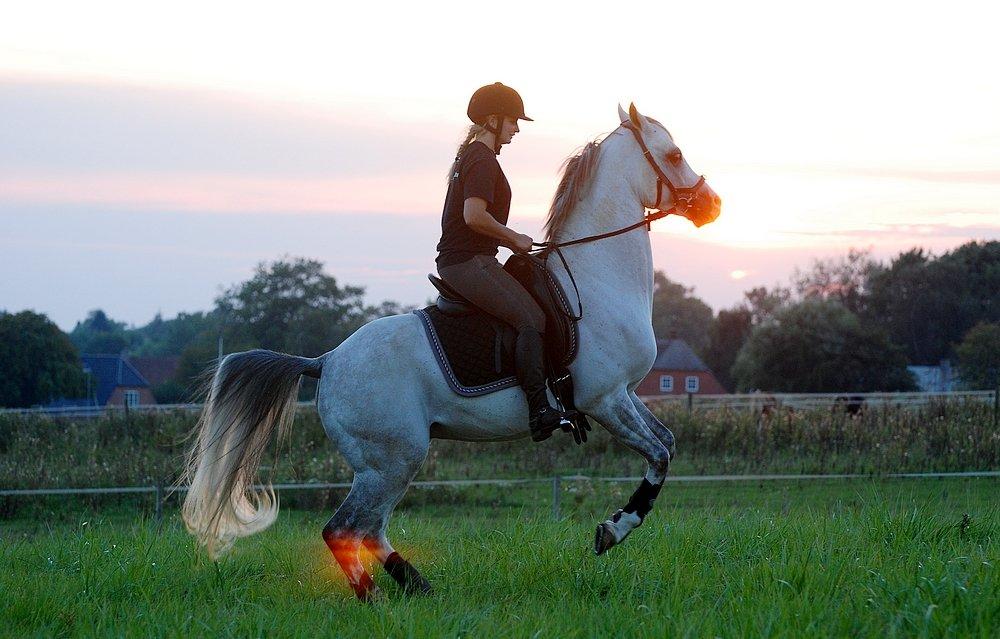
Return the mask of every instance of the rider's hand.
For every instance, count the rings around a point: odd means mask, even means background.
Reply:
[[[516,252],[520,252],[522,253],[530,251],[532,247],[533,239],[527,235],[517,233],[513,239],[511,248]]]

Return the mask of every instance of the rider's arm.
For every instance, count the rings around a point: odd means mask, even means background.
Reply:
[[[500,243],[509,248],[514,248],[526,251],[528,247],[524,247],[526,240],[529,244],[532,238],[516,232],[499,222],[486,210],[487,204],[483,198],[475,197],[470,197],[464,200],[463,217],[468,227],[478,233],[500,240]]]

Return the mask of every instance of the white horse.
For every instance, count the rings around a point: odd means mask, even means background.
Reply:
[[[335,349],[315,359],[258,350],[227,355],[218,366],[199,424],[187,471],[190,488],[183,506],[184,522],[213,557],[227,550],[237,538],[265,529],[277,518],[277,502],[270,487],[258,491],[254,486],[261,456],[277,427],[279,437],[291,425],[300,375],[318,377],[317,407],[326,432],[355,473],[349,494],[323,530],[323,536],[358,597],[366,600],[378,592],[358,557],[363,543],[407,592],[430,592],[429,583],[393,549],[386,535],[389,517],[424,461],[432,438],[472,441],[503,441],[529,436],[527,404],[520,386],[473,398],[455,395],[443,377],[417,315],[408,314],[381,318],[362,327]],[[625,233],[562,249],[578,287],[585,315],[579,322],[579,350],[570,368],[574,380],[576,407],[648,461],[644,479],[628,503],[596,527],[595,552],[600,554],[621,541],[642,522],[665,479],[674,449],[674,435],[638,400],[634,389],[650,370],[657,351],[651,321],[653,270],[650,241],[643,224]],[[592,143],[568,160],[546,224],[549,241],[562,242],[619,229],[644,221],[644,210],[673,208],[699,226],[718,217],[721,200],[687,164],[665,126],[638,113],[633,104],[628,114],[619,106],[620,126],[599,143]],[[557,279],[570,291],[567,273],[558,260],[548,260]]]

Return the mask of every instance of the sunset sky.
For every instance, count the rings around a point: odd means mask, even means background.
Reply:
[[[366,286],[369,300],[423,304],[432,294],[424,275],[432,270],[448,165],[464,129],[467,98],[480,85],[499,80],[518,89],[533,119],[500,158],[514,191],[510,226],[538,237],[564,156],[618,125],[617,105],[630,103],[668,125],[692,165],[724,200],[721,218],[700,230],[680,218],[657,222],[652,233],[655,263],[717,309],[733,305],[751,286],[786,282],[793,269],[861,247],[884,259],[915,245],[941,252],[972,239],[1000,239],[1000,51],[996,11],[987,3],[950,2],[933,11],[910,3],[863,2],[505,3],[319,3],[161,2],[35,2],[4,8],[0,37],[0,309],[42,311],[67,330],[94,307],[130,324],[210,308],[219,288],[246,279],[257,262],[291,255],[318,258],[340,282]]]

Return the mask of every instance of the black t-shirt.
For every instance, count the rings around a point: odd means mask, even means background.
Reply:
[[[450,180],[442,217],[442,236],[437,246],[438,254],[436,261],[438,268],[463,262],[479,254],[494,256],[498,253],[499,240],[476,232],[469,228],[464,219],[464,203],[467,198],[474,197],[482,198],[487,204],[486,210],[500,223],[506,225],[509,215],[511,192],[509,184],[492,150],[482,142],[475,141],[469,144],[463,153]]]

